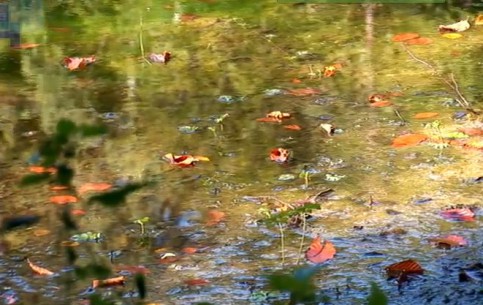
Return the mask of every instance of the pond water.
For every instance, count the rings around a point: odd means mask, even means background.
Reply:
[[[4,233],[0,259],[0,294],[5,304],[82,304],[93,278],[75,279],[67,266],[64,243],[74,233],[63,232],[58,213],[61,207],[48,201],[53,192],[46,186],[19,187],[20,178],[25,175],[42,138],[53,132],[58,121],[64,117],[79,123],[106,123],[109,127],[109,135],[79,142],[74,185],[125,180],[149,180],[153,183],[128,197],[126,204],[114,210],[81,202],[71,205],[87,213],[76,217],[81,232],[99,232],[103,240],[76,247],[79,265],[88,264],[94,255],[102,263],[118,265],[147,267],[148,300],[157,304],[193,304],[201,301],[216,304],[261,304],[286,299],[287,295],[277,293],[272,300],[262,297],[269,288],[265,276],[276,270],[288,271],[307,262],[302,253],[317,234],[333,242],[338,252],[313,278],[328,304],[365,304],[371,281],[379,284],[393,304],[482,304],[483,298],[481,274],[467,282],[458,281],[461,269],[481,262],[483,241],[481,212],[471,221],[451,222],[441,217],[441,210],[458,204],[481,208],[483,163],[480,138],[472,149],[423,143],[412,147],[393,148],[392,140],[402,134],[435,132],[469,127],[482,131],[478,116],[462,109],[460,91],[473,109],[482,108],[483,26],[474,25],[455,40],[438,34],[438,26],[476,17],[481,7],[469,0],[460,5],[279,4],[274,1],[34,1],[0,1],[10,9],[10,30],[18,32],[18,42],[0,38],[0,176],[0,211],[3,216],[34,214],[42,217],[37,225]],[[279,227],[259,222],[281,202],[294,202],[329,188],[334,190],[302,227],[283,227],[283,250]],[[419,261],[426,274],[399,287],[394,280],[388,281],[383,267],[409,258]],[[167,154],[205,156],[211,160],[188,168],[177,168],[161,158]],[[447,250],[435,247],[427,239],[451,234],[463,236],[470,245]],[[96,62],[79,71],[70,71],[62,65],[63,57],[84,57],[95,55]],[[102,294],[120,293],[127,304],[136,298],[133,276],[128,274],[126,287],[101,289]],[[413,32],[432,40],[428,45],[406,45],[391,40],[395,34]],[[51,277],[34,276],[23,259],[27,256],[34,262],[57,273]],[[291,161],[281,164],[270,160],[270,150],[280,147],[291,151]],[[372,108],[367,97],[375,93],[388,95],[393,105]],[[256,121],[274,110],[292,114],[281,123]],[[168,64],[150,63],[144,57],[167,50],[173,55]],[[212,210],[225,213],[224,219],[214,226],[206,223]],[[437,118],[414,119],[415,113],[438,112]],[[143,235],[134,220],[149,217]],[[323,77],[324,67],[336,65],[335,76]],[[452,74],[458,86],[455,90],[443,82]],[[319,124],[331,124],[336,130],[330,137]],[[168,263],[160,259],[168,253],[175,254],[178,260]],[[205,285],[186,285],[189,279],[206,279]],[[182,254],[185,247],[196,247],[200,253]],[[302,130],[286,129],[283,125],[298,125]],[[307,182],[299,173],[307,171]],[[115,270],[111,276],[127,273]]]

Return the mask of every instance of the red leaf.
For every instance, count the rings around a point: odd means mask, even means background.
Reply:
[[[67,69],[71,71],[78,70],[85,68],[86,66],[95,62],[96,60],[95,56],[93,55],[94,56],[84,57],[65,57],[63,60],[63,64]]]
[[[102,280],[93,280],[92,284],[92,288],[112,287],[113,286],[123,286],[125,282],[125,280],[124,276],[120,276],[118,277]]]
[[[270,159],[273,161],[281,163],[287,162],[290,154],[289,151],[283,148],[274,148],[270,153]]]
[[[397,148],[404,147],[414,146],[424,141],[428,138],[426,135],[420,134],[404,134],[393,139],[392,146],[393,147]]]
[[[299,97],[315,95],[319,94],[322,92],[318,89],[310,88],[301,88],[297,89],[294,89],[288,90],[288,94],[295,96],[299,96]]]
[[[86,211],[81,209],[73,209],[71,212],[72,215],[77,216],[82,216],[86,214]]]
[[[415,114],[413,118],[418,119],[426,119],[435,117],[439,115],[438,113],[434,112],[421,112],[423,113],[419,113]]]
[[[193,254],[197,252],[198,250],[197,248],[191,247],[186,247],[182,249],[182,252],[188,254]]]
[[[198,279],[193,279],[185,280],[184,283],[190,286],[196,286],[205,285],[211,283],[207,280],[203,279],[196,278]]]
[[[422,37],[418,37],[420,38],[409,39],[411,40],[407,40],[404,42],[408,45],[424,45],[431,44],[432,42],[432,40],[428,38]]]
[[[474,221],[475,219],[475,213],[469,208],[451,208],[445,210],[441,212],[442,217],[448,220],[457,221]]]
[[[414,39],[420,37],[420,35],[416,33],[401,33],[394,36],[393,35],[392,41],[395,42],[400,42],[409,40]]]
[[[322,244],[320,236],[313,239],[308,249],[305,254],[306,258],[310,261],[314,263],[322,263],[333,258],[336,254],[336,250],[334,246],[331,242],[326,240]]]
[[[286,129],[290,130],[299,131],[303,129],[298,125],[294,124],[292,125],[284,125],[283,127]]]
[[[57,195],[59,196],[54,196],[50,197],[50,202],[62,205],[62,204],[75,203],[78,201],[77,197],[70,195]]]
[[[187,167],[194,166],[196,162],[201,161],[210,161],[209,158],[202,156],[182,155],[174,155],[171,153],[169,153],[164,156],[164,159],[168,160],[171,164],[180,166],[181,167]]]
[[[467,240],[463,237],[458,235],[448,235],[448,236],[436,238],[430,238],[429,240],[434,243],[438,245],[440,247],[449,247],[447,248],[462,246],[467,246],[468,244]]]
[[[419,264],[419,263],[414,260],[409,259],[409,260],[402,261],[391,265],[385,268],[389,277],[392,278],[399,278],[402,280],[407,279],[408,274],[409,275],[422,274],[425,272],[422,268]]]
[[[34,264],[28,259],[27,258],[27,262],[29,266],[36,274],[43,275],[52,275],[55,273],[47,269],[41,267]]]

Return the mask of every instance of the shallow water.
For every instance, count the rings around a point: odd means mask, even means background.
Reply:
[[[156,183],[129,197],[128,203],[114,213],[100,206],[75,205],[87,209],[87,215],[78,218],[81,231],[101,232],[105,237],[101,243],[78,247],[79,264],[86,264],[94,252],[108,262],[109,251],[121,251],[114,264],[147,266],[151,273],[147,276],[148,300],[165,304],[188,304],[205,301],[217,304],[254,304],[253,294],[268,289],[264,275],[283,267],[279,229],[256,223],[274,200],[258,204],[245,198],[249,196],[271,196],[289,203],[330,187],[336,191],[307,224],[304,250],[315,233],[334,242],[338,254],[314,278],[322,293],[331,298],[330,304],[364,304],[371,280],[379,284],[394,304],[478,304],[482,299],[481,282],[458,283],[459,269],[482,261],[482,233],[481,215],[473,222],[448,222],[439,216],[442,208],[457,204],[481,206],[481,183],[466,182],[482,175],[482,151],[451,147],[440,150],[428,144],[394,150],[389,144],[401,132],[421,132],[427,122],[411,119],[416,112],[437,112],[444,129],[467,121],[453,121],[453,113],[462,109],[453,101],[454,95],[425,66],[410,58],[400,43],[390,41],[394,34],[413,31],[433,40],[432,44],[408,47],[415,55],[455,76],[462,91],[475,108],[482,108],[482,26],[469,29],[459,40],[446,39],[437,32],[437,27],[475,14],[476,7],[380,5],[371,8],[358,5],[283,5],[268,1],[165,1],[159,4],[148,1],[104,1],[96,4],[83,2],[31,1],[27,4],[11,1],[12,18],[21,22],[21,42],[42,44],[34,49],[13,50],[0,38],[0,127],[2,132],[0,154],[2,215],[33,213],[44,216],[37,226],[4,234],[10,250],[0,257],[0,279],[4,301],[10,293],[25,303],[53,304],[79,301],[93,278],[71,282],[61,241],[68,239],[57,216],[59,207],[48,202],[51,191],[41,186],[22,188],[17,186],[41,137],[52,132],[58,119],[69,118],[78,122],[105,122],[110,127],[109,137],[81,142],[76,167],[75,185],[91,182],[113,182],[119,178],[148,179]],[[386,280],[384,266],[409,258],[419,261],[427,273],[398,291],[396,283]],[[284,268],[289,269],[297,264],[302,228],[284,230]],[[211,159],[192,168],[176,169],[160,159],[165,153],[203,155]],[[454,233],[468,239],[470,246],[445,251],[429,245],[427,238]],[[285,130],[280,124],[255,121],[274,109],[293,114],[288,122],[303,127],[300,131]],[[96,55],[97,61],[82,71],[68,72],[61,64],[63,57]],[[402,95],[391,99],[396,107],[369,108],[368,94],[401,91]],[[47,279],[32,275],[22,258],[26,257],[61,274]],[[293,151],[291,163],[281,165],[269,161],[269,151],[278,146]],[[267,89],[289,90],[298,88],[316,88],[321,94],[298,97],[287,94],[267,96]],[[167,65],[145,63],[141,54],[160,53],[168,49],[174,57]],[[206,226],[206,213],[213,208],[227,213],[225,221],[217,226]],[[333,78],[320,78],[317,71],[337,62],[343,65]],[[160,257],[167,252],[177,253],[181,259],[171,264],[160,264]],[[323,122],[334,124],[338,131],[330,138],[317,126]],[[150,216],[144,239],[134,220]],[[183,282],[194,277],[211,281],[208,285],[190,287]],[[307,188],[299,174],[305,166],[313,171]],[[203,250],[199,253],[184,256],[180,250],[189,245]],[[130,280],[121,292],[128,299],[135,286]],[[36,229],[48,229],[51,233],[40,238],[33,235]],[[179,132],[182,126],[198,127],[196,133]],[[234,103],[219,102],[223,95],[236,97]],[[296,179],[281,182],[279,176],[291,173]],[[433,198],[427,203],[415,204],[420,198]],[[220,125],[215,119],[228,114]],[[408,122],[404,125],[394,109]],[[168,209],[163,201],[167,198],[171,201]]]

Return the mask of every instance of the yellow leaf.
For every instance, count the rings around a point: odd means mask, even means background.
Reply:
[[[446,33],[442,35],[442,37],[450,39],[457,39],[463,37],[463,35],[458,33]]]
[[[195,159],[199,161],[202,161],[207,162],[211,160],[207,157],[203,156],[194,156]]]
[[[474,25],[478,26],[483,25],[483,14],[478,14],[480,15],[477,15],[476,19],[475,17]]]

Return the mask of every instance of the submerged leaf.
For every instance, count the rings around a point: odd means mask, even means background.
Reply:
[[[427,45],[432,43],[432,40],[428,38],[424,37],[418,37],[420,38],[409,39],[411,40],[407,40],[403,43],[406,43],[408,45]]]
[[[70,195],[60,195],[56,196],[53,196],[49,198],[50,202],[57,204],[64,205],[62,204],[74,203],[78,202],[78,201],[77,197]]]
[[[368,298],[368,305],[387,305],[388,303],[388,299],[387,297],[382,290],[378,287],[376,283],[371,283],[371,292]]]
[[[226,214],[223,212],[215,210],[210,210],[208,213],[208,219],[207,224],[208,226],[212,226],[217,224],[219,223],[225,218]]]
[[[430,238],[429,241],[436,244],[439,247],[445,248],[449,248],[461,246],[467,246],[468,244],[467,240],[463,237],[458,235],[447,235],[449,236],[434,238]]]
[[[284,125],[283,128],[289,130],[298,131],[302,130],[302,129],[299,125],[293,124],[289,125]]]
[[[405,134],[395,138],[392,143],[392,147],[396,148],[414,146],[424,141],[428,138],[426,135],[420,134]]]
[[[83,194],[89,192],[100,192],[108,190],[112,188],[112,184],[106,183],[86,183],[82,185],[81,185],[78,190],[79,194]]]
[[[334,246],[331,242],[326,240],[322,244],[320,236],[313,239],[308,249],[305,254],[306,258],[310,261],[314,263],[322,263],[333,258],[336,254],[336,250]]]
[[[148,58],[149,58],[149,61],[156,63],[162,63],[167,64],[171,59],[171,53],[167,51],[165,51],[161,54],[159,54],[151,53]]]
[[[66,57],[63,59],[63,63],[64,67],[71,71],[78,70],[80,70],[84,68],[88,65],[94,63],[96,60],[95,56],[90,56],[88,57]]]
[[[118,277],[102,280],[93,280],[92,284],[92,288],[99,288],[117,286],[123,286],[125,282],[125,280],[124,276],[120,276]]]

